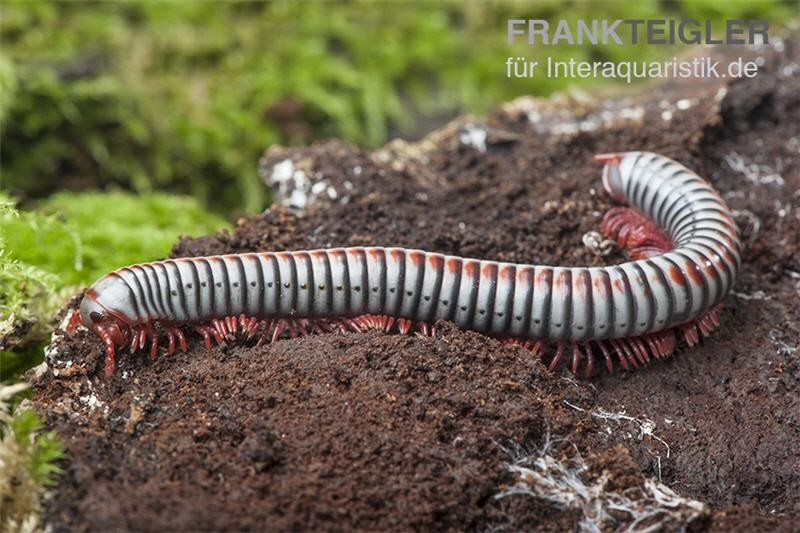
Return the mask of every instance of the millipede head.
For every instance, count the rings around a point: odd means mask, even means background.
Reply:
[[[129,287],[115,272],[103,277],[86,290],[80,305],[80,316],[83,323],[87,328],[92,328],[97,325],[114,321],[122,327],[130,327],[141,321],[138,317]]]
[[[94,331],[103,341],[106,347],[106,374],[110,376],[113,372],[114,364],[115,346],[124,346],[131,337],[131,327],[135,323],[130,317],[130,301],[128,293],[122,289],[117,279],[112,276],[105,276],[86,291],[80,306],[80,314],[81,320],[86,327]]]
[[[620,167],[620,163],[625,156],[625,153],[609,153],[605,154],[598,154],[593,157],[593,160],[606,164],[603,169],[602,178],[604,189],[616,200],[626,204],[622,180],[622,176]]]

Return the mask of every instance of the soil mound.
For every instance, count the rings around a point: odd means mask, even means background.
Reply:
[[[773,39],[772,45],[747,52],[765,61],[756,79],[679,82],[658,86],[646,94],[591,104],[565,99],[521,99],[496,109],[483,123],[465,117],[415,143],[396,141],[371,154],[334,140],[303,149],[272,148],[261,161],[264,178],[278,188],[280,206],[239,222],[235,232],[180,241],[172,256],[361,245],[396,245],[481,258],[560,265],[604,265],[622,261],[625,253],[594,235],[611,202],[602,191],[593,153],[639,149],[656,151],[678,160],[712,181],[735,212],[746,244],[742,272],[721,316],[722,326],[700,346],[630,374],[602,375],[592,381],[577,381],[564,370],[551,374],[525,350],[443,324],[439,338],[371,333],[305,337],[258,348],[230,344],[207,352],[193,336],[187,353],[170,357],[120,356],[114,379],[103,377],[101,341],[84,331],[70,338],[58,333],[36,381],[35,403],[66,444],[70,459],[44,518],[55,530],[106,529],[519,529],[574,530],[582,521],[607,528],[627,524],[723,529],[792,528],[800,510],[800,305],[800,83],[797,42]],[[629,510],[608,512],[610,498]],[[572,483],[572,498],[559,489]]]

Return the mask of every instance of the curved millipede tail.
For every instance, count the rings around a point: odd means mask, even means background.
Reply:
[[[286,337],[371,329],[436,335],[435,322],[442,320],[523,346],[544,359],[550,370],[564,363],[574,372],[589,377],[597,367],[635,369],[672,354],[681,339],[691,346],[717,327],[720,304],[734,283],[741,261],[741,243],[728,206],[702,178],[671,159],[649,152],[625,152],[595,156],[604,165],[602,178],[605,191],[626,206],[612,208],[603,219],[602,231],[630,251],[631,260],[615,266],[586,268],[504,263],[391,247],[364,247],[254,253],[176,259],[126,266],[104,276],[88,289],[80,306],[80,320],[100,336],[106,348],[106,373],[112,376],[116,347],[123,346],[157,355],[161,338],[167,338],[166,354],[187,350],[184,326],[198,333],[207,348],[234,338],[262,345]]]

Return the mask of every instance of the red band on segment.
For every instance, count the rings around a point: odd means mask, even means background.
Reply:
[[[686,283],[685,278],[679,268],[675,265],[670,264],[668,271],[670,278],[675,284],[683,287]]]
[[[454,274],[460,270],[462,266],[462,260],[455,258],[449,258],[446,262],[447,268],[450,273]]]
[[[480,274],[480,264],[476,261],[468,261],[464,264],[464,270],[467,276],[474,279],[478,278]]]
[[[431,267],[437,270],[437,271],[443,268],[444,264],[444,257],[437,255],[428,255],[428,261]]]

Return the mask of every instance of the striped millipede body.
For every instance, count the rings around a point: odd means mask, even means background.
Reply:
[[[704,180],[675,161],[653,153],[629,152],[601,156],[604,187],[614,198],[631,206],[611,209],[604,219],[604,231],[631,250],[632,260],[615,266],[586,268],[530,265],[471,259],[401,248],[367,247],[239,254],[166,260],[123,267],[99,279],[86,293],[80,308],[80,320],[99,334],[106,344],[106,372],[113,373],[115,347],[129,343],[132,352],[149,344],[151,355],[156,355],[160,327],[169,340],[168,352],[187,347],[180,326],[189,324],[203,336],[207,346],[237,332],[263,340],[276,340],[284,330],[291,335],[336,329],[396,328],[405,333],[415,325],[427,333],[439,319],[523,345],[540,354],[551,354],[550,367],[554,368],[567,352],[574,372],[583,360],[586,375],[592,374],[594,355],[601,356],[611,371],[614,357],[627,369],[673,352],[678,335],[693,344],[717,325],[716,309],[734,283],[740,264],[741,244],[728,207]]]

